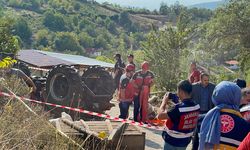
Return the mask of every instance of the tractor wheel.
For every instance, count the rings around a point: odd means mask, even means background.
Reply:
[[[80,92],[79,86],[81,83],[81,79],[79,75],[77,73],[76,69],[69,67],[71,66],[63,65],[58,65],[53,68],[48,74],[46,84],[46,88],[47,102],[71,107],[76,107],[77,103],[76,100],[79,96]],[[64,110],[56,108],[56,110],[52,112],[57,116],[58,115],[60,116],[60,112],[64,111],[69,112],[66,110]],[[49,107],[50,110],[55,108],[53,108]]]
[[[84,95],[83,99],[89,103],[87,104],[92,104],[92,105],[87,107],[93,110],[97,110],[92,107],[95,107],[95,103],[100,106],[97,107],[98,112],[102,112],[108,109],[109,102],[113,97],[113,95],[115,91],[115,86],[114,81],[111,75],[108,71],[104,70],[104,68],[96,66],[91,66],[86,70],[82,76],[82,80],[89,90],[85,90],[83,95]],[[102,97],[93,97],[93,95],[88,91],[92,91],[95,95],[108,95],[110,96]]]
[[[20,62],[15,63],[13,66],[13,68],[16,68],[21,70],[22,71],[29,77],[31,76],[31,72],[29,68],[28,69],[28,65],[24,63],[19,61]]]

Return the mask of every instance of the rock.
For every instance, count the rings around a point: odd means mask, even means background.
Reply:
[[[72,117],[68,114],[64,112],[61,113],[61,118],[64,119],[71,121],[73,121]]]

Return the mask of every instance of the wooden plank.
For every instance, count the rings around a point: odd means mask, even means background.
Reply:
[[[79,125],[74,124],[74,122],[72,122],[66,119],[62,119],[63,122],[73,128],[80,132],[84,133],[88,133],[89,134],[95,136],[95,138],[102,140],[103,139],[99,138],[98,134],[97,133],[90,130],[87,130],[87,128],[83,128],[82,126],[77,126]],[[83,123],[85,122],[82,120],[83,121],[79,120]]]
[[[86,130],[89,130],[89,126],[88,125],[84,120],[80,119],[80,123],[83,125]]]
[[[118,136],[119,137],[123,131],[121,130],[125,130],[123,129],[127,126],[126,123],[121,123],[117,128],[113,129],[108,139],[108,140],[113,141],[115,138],[116,140]]]

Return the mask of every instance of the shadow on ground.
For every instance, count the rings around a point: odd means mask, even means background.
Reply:
[[[157,149],[163,149],[163,148],[160,144],[149,139],[146,139],[146,146],[150,148]]]

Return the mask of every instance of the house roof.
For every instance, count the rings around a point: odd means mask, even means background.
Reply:
[[[226,64],[235,65],[239,64],[239,62],[235,60],[229,60],[231,61],[226,61]]]
[[[44,68],[46,68],[61,64],[70,65],[75,65],[94,66],[98,66],[112,68],[114,67],[114,64],[108,63],[94,59],[78,55],[73,55],[58,53],[45,51],[35,50],[22,50],[18,52],[18,60],[20,60],[29,64],[33,66]]]

